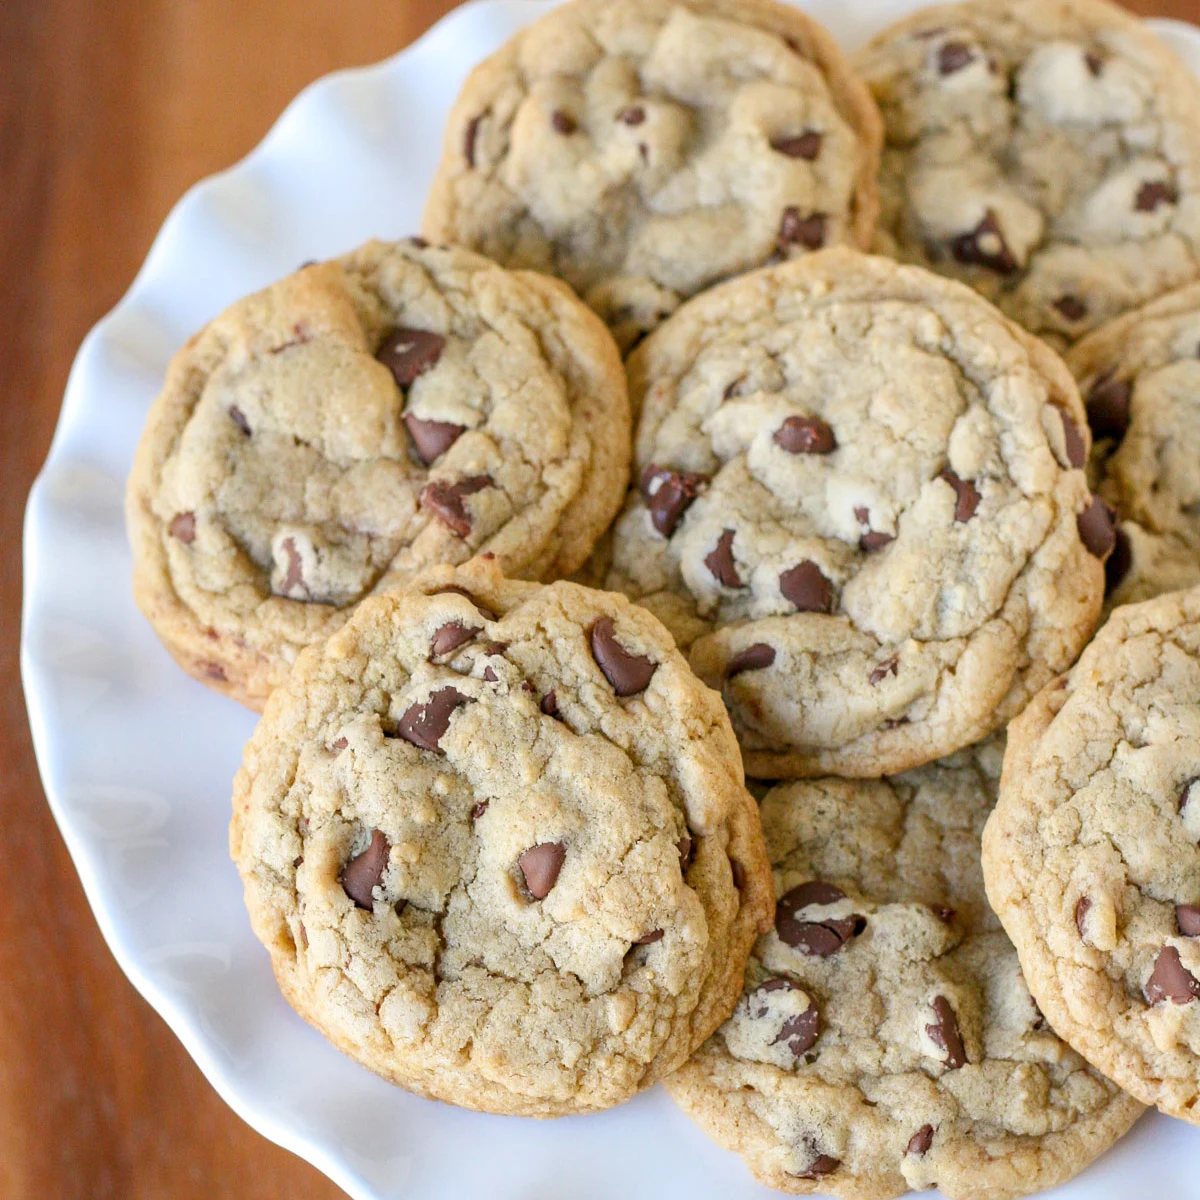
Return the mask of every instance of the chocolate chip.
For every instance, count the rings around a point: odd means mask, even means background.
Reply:
[[[1132,547],[1129,537],[1118,525],[1114,531],[1114,546],[1111,554],[1105,563],[1106,595],[1112,594],[1126,577],[1132,565]]]
[[[1168,182],[1155,180],[1143,183],[1136,196],[1135,203],[1136,210],[1140,212],[1154,212],[1161,203],[1175,204],[1178,198],[1177,190]]]
[[[773,442],[787,452],[793,454],[828,454],[836,448],[836,439],[830,426],[818,417],[791,416],[787,418],[773,436]]]
[[[869,682],[872,686],[876,686],[889,675],[896,676],[898,672],[899,661],[897,656],[892,656],[874,668],[870,673]]]
[[[373,906],[373,889],[380,884],[388,862],[390,847],[386,837],[380,830],[373,830],[368,847],[347,862],[341,874],[340,882],[346,894],[360,908],[371,910]]]
[[[472,818],[476,820],[480,819],[488,809],[489,801],[484,800],[474,803],[472,810]]]
[[[1145,998],[1152,1006],[1166,1001],[1179,1004],[1189,1003],[1200,997],[1200,982],[1183,965],[1178,952],[1174,947],[1167,946],[1161,950],[1145,987]]]
[[[1063,428],[1064,446],[1068,465],[1073,468],[1080,468],[1085,465],[1087,456],[1087,449],[1085,441],[1079,428],[1069,414],[1063,408],[1057,408]]]
[[[449,653],[473,638],[482,631],[480,627],[468,627],[457,621],[451,621],[441,626],[434,634],[431,641],[431,657],[440,657]]]
[[[679,857],[681,873],[684,873],[693,861],[695,846],[690,834],[686,834],[676,842],[676,847]]]
[[[411,413],[404,415],[403,419],[418,456],[422,463],[428,466],[449,449],[465,431],[465,427],[454,423],[420,419]]]
[[[494,683],[498,682],[498,677],[494,670],[489,666],[485,666],[483,677],[486,682]]]
[[[807,130],[798,135],[777,137],[770,140],[770,146],[775,151],[789,157],[813,161],[818,157],[822,147],[823,135],[815,130]]]
[[[833,1173],[841,1166],[841,1160],[828,1155],[819,1154],[805,1171],[796,1176],[803,1179],[818,1179]]]
[[[407,238],[408,243],[417,249],[424,249],[428,248],[430,243],[423,237],[418,235],[414,235]]]
[[[959,478],[953,471],[946,469],[941,472],[939,477],[951,486],[956,495],[956,503],[954,519],[956,523],[967,523],[974,514],[981,498],[980,493],[971,481]]]
[[[577,121],[569,114],[562,110],[554,110],[551,119],[552,126],[557,133],[566,136],[575,132],[577,128]]]
[[[1130,422],[1131,386],[1129,382],[1115,378],[1114,373],[1109,371],[1100,376],[1092,386],[1089,392],[1086,405],[1088,421],[1095,439],[1111,438],[1120,441],[1126,435]]]
[[[307,597],[308,591],[303,574],[303,561],[295,543],[295,539],[291,537],[285,537],[280,544],[280,548],[287,557],[287,568],[282,582],[280,594],[293,599],[299,599]],[[292,595],[297,591],[303,592],[303,596]]]
[[[719,583],[728,588],[739,588],[743,586],[743,582],[737,571],[733,556],[732,547],[735,531],[726,528],[719,537],[716,548],[705,557],[704,564]]]
[[[244,435],[250,436],[252,431],[248,421],[246,417],[237,405],[231,405],[228,411],[228,415],[233,422]]]
[[[1189,937],[1200,937],[1200,906],[1187,904],[1180,904],[1175,906],[1175,914],[1178,931],[1181,935]]]
[[[746,883],[746,875],[744,867],[739,860],[731,857],[729,863],[731,871],[732,881],[736,890],[741,891]]]
[[[945,1051],[945,1063],[948,1069],[958,1069],[966,1065],[967,1059],[955,1012],[949,1001],[944,996],[936,996],[931,1004],[936,1021],[925,1026],[927,1034],[936,1046]]]
[[[633,105],[622,109],[617,113],[616,120],[628,126],[636,126],[640,125],[644,122],[646,115],[644,108],[639,105]]]
[[[487,656],[502,656],[508,649],[509,643],[494,641],[485,641],[480,648],[482,653]]]
[[[1111,552],[1115,544],[1115,512],[1099,497],[1094,495],[1089,506],[1077,518],[1077,526],[1080,537],[1086,549],[1095,557],[1102,560]]]
[[[556,691],[551,689],[541,701],[539,707],[541,712],[546,715],[553,717],[557,717],[559,712],[556,695]]]
[[[881,548],[894,540],[894,536],[885,532],[876,531],[869,528],[870,514],[868,508],[860,506],[854,509],[854,515],[861,524],[868,527],[860,537],[859,544],[861,549],[870,552]]]
[[[780,573],[779,579],[780,593],[800,612],[830,613],[833,607],[834,591],[831,583],[813,562],[806,560]]]
[[[939,72],[943,77],[952,74],[964,68],[974,61],[975,56],[970,47],[959,41],[948,41],[939,48],[937,59]]]
[[[775,660],[776,650],[766,643],[755,643],[733,655],[729,660],[726,667],[725,676],[728,679],[746,671],[763,669],[772,665]]]
[[[470,119],[464,129],[463,144],[463,155],[469,168],[475,167],[475,156],[476,144],[479,126],[485,114],[481,113]]]
[[[817,1041],[819,1034],[819,1017],[815,1004],[811,1003],[804,1012],[794,1015],[785,1022],[772,1044],[784,1043],[796,1058],[801,1058]],[[799,991],[795,984],[783,978],[773,978],[751,991],[748,997],[748,1010],[752,1018],[759,1019],[769,1012],[768,994],[780,991]]]
[[[497,614],[477,600],[474,596],[463,587],[456,585],[447,585],[429,592],[428,595],[455,594],[465,597],[483,616],[490,620],[497,620]]]
[[[1094,76],[1098,77],[1103,69],[1104,61],[1100,54],[1089,50],[1084,56],[1085,63],[1090,73]]]
[[[227,676],[223,667],[219,664],[211,662],[203,662],[198,665],[205,677],[218,682],[227,682]]]
[[[1005,240],[996,213],[991,209],[987,209],[983,218],[973,230],[952,239],[949,243],[951,254],[961,264],[982,266],[1002,274],[1010,274],[1016,271],[1018,265]]]
[[[824,245],[826,233],[825,229],[826,219],[825,214],[813,213],[802,217],[796,206],[790,206],[782,213],[777,239],[778,250],[785,254],[792,245],[799,245],[809,250],[818,250]]]
[[[469,697],[463,695],[450,685],[432,693],[425,704],[414,704],[407,709],[398,722],[397,733],[399,737],[422,749],[436,751],[440,749],[440,739],[446,733],[452,713],[460,706],[469,702]]]
[[[654,528],[663,536],[670,537],[690,504],[703,491],[710,477],[702,474],[679,472],[650,463],[642,474],[640,486]]]
[[[463,502],[464,498],[494,485],[489,475],[480,475],[462,479],[453,483],[442,480],[430,481],[422,489],[419,495],[419,504],[433,511],[456,535],[466,538],[471,532],[471,520]]]
[[[527,890],[534,899],[541,900],[553,889],[559,876],[565,857],[565,845],[561,842],[548,842],[538,844],[524,851],[518,858],[518,863]]]
[[[1088,308],[1085,302],[1073,294],[1065,294],[1053,301],[1053,307],[1067,320],[1073,322],[1081,321],[1087,316]]]
[[[192,544],[195,537],[195,517],[193,512],[184,512],[175,516],[170,523],[169,528],[170,535],[185,544]]]
[[[405,327],[398,327],[387,334],[375,355],[376,359],[391,371],[399,387],[406,389],[420,376],[433,367],[439,359],[445,344],[445,338],[433,332]]]
[[[865,918],[858,915],[840,918],[829,918],[819,921],[806,921],[798,918],[797,913],[811,905],[830,905],[845,899],[845,893],[833,885],[820,881],[809,881],[790,890],[778,901],[775,928],[782,941],[808,955],[828,957],[840,950],[845,943],[865,928]]]
[[[935,1130],[932,1125],[926,1124],[913,1134],[907,1145],[906,1154],[920,1157],[925,1155],[931,1147]]]
[[[1085,937],[1085,922],[1086,916],[1093,904],[1089,896],[1082,896],[1077,902],[1074,913],[1074,920],[1081,940]]]
[[[346,749],[349,745],[348,740],[345,736],[341,736],[334,741],[331,745],[331,749],[335,751],[340,751]]]
[[[598,666],[618,696],[629,696],[645,690],[657,668],[657,664],[647,657],[634,654],[626,650],[616,639],[612,618],[604,617],[596,621],[590,632],[591,653]]]
[[[655,943],[664,937],[664,931],[661,929],[654,929],[642,935],[634,940],[633,945],[643,945]]]

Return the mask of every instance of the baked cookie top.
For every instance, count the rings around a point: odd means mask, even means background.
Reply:
[[[578,0],[546,14],[473,71],[449,117],[442,160],[425,210],[424,231],[431,240],[465,244],[509,265],[529,267],[562,276],[607,320],[623,350],[692,294],[731,274],[822,246],[844,243],[868,248],[878,209],[876,176],[882,132],[876,107],[828,34],[795,8],[765,0]]]
[[[170,650],[191,674],[258,709],[303,647],[333,632],[363,596],[404,583],[426,566],[490,551],[508,573],[536,578],[574,571],[619,507],[627,479],[630,419],[622,364],[606,328],[560,282],[528,272],[509,272],[465,250],[434,248],[416,239],[392,244],[372,242],[345,257],[307,268],[234,305],[188,342],[170,366],[164,390],[149,413],[129,483],[127,511],[135,565],[135,597]]]
[[[434,568],[406,591],[367,599],[329,642],[302,653],[290,678],[271,696],[235,781],[231,845],[256,933],[268,948],[280,986],[296,1010],[347,1053],[380,1075],[423,1095],[493,1112],[546,1116],[599,1109],[621,1102],[679,1065],[733,1009],[749,948],[771,919],[772,895],[756,805],[744,787],[737,746],[719,697],[695,678],[659,623],[621,598],[561,582],[547,587],[502,580],[494,561],[476,560],[461,568]]]
[[[1135,602],[1200,583],[1200,284],[1183,288],[1101,327],[1074,347],[1066,359],[1084,395],[1093,436],[1092,484],[1120,516],[1116,547],[1108,563],[1110,605]]]
[[[985,833],[983,862],[989,898],[1017,948],[1030,988],[1051,1023],[1076,1050],[1137,1099],[1193,1123],[1200,1123],[1200,843],[1200,591],[1174,593],[1116,610],[1068,676],[1045,689],[1012,726],[999,801]]]
[[[1138,19],[1102,0],[979,0],[924,9],[880,34],[854,60],[882,109],[886,129],[879,250],[962,279],[974,286],[1023,326],[1062,347],[1104,321],[1200,274],[1200,82]]]
[[[723,690],[752,777],[815,775],[875,776],[920,765],[979,739],[1018,712],[1035,691],[1075,659],[1098,619],[1113,531],[1106,508],[1089,493],[1085,473],[1088,438],[1083,406],[1063,362],[967,288],[924,271],[844,250],[830,250],[734,280],[690,301],[639,348],[628,362],[632,403],[639,414],[635,445],[637,480],[614,530],[609,584],[651,608],[673,631],[700,677]]]
[[[746,969],[744,993],[732,1016],[666,1086],[675,1099],[718,1143],[741,1154],[759,1180],[784,1191],[876,1200],[937,1186],[952,1199],[1018,1197],[1065,1181],[1086,1166],[1126,1130],[1143,1110],[1060,1041],[1047,1025],[1024,984],[1015,952],[986,904],[979,862],[979,839],[998,781],[1003,742],[995,740],[897,778],[868,781],[828,779],[779,785],[765,797],[761,812],[778,897],[774,929],[759,939]]]

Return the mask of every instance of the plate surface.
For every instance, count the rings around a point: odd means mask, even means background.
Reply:
[[[415,232],[450,104],[470,67],[548,7],[539,0],[479,0],[454,12],[411,48],[379,66],[332,75],[302,92],[250,157],[190,190],[170,214],[127,296],[85,339],[71,372],[56,437],[26,510],[22,669],[35,747],[45,790],[102,931],[124,972],[173,1029],[218,1092],[252,1127],[316,1165],[357,1200],[419,1200],[486,1195],[495,1200],[541,1197],[720,1200],[779,1195],[755,1184],[736,1157],[716,1147],[656,1089],[613,1111],[547,1123],[474,1114],[416,1098],[386,1084],[335,1051],[289,1009],[275,986],[266,954],[252,935],[226,845],[231,781],[256,718],[179,672],[133,605],[122,508],[124,483],[144,418],[170,358],[190,334],[236,299],[295,269],[303,260],[340,254],[372,236],[391,238]],[[1116,1200],[1136,1194],[1151,1180],[1164,1195],[1195,1196],[1200,1130],[1150,1115],[1100,1163],[1054,1195],[1065,1200]],[[913,0],[810,0],[804,5],[849,48],[918,4]],[[1200,74],[1200,30],[1173,21],[1154,25]]]

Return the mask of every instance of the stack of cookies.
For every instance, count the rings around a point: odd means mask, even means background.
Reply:
[[[879,1199],[938,1185],[952,1199],[1019,1197],[1071,1178],[1126,1132],[1147,1104],[1200,1124],[1200,148],[1200,84],[1135,20],[1102,0],[979,0],[917,12],[849,60],[803,12],[771,0],[575,0],[544,15],[473,72],[451,114],[421,236],[312,265],[231,307],[183,348],[149,417],[128,489],[137,601],[184,670],[263,714],[234,784],[231,842],[251,918],[289,1003],[342,1050],[400,1087],[470,1108],[543,1117],[605,1109],[662,1079],[679,1105],[763,1181],[784,1191]]]

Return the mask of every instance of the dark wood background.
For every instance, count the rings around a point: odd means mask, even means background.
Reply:
[[[0,0],[0,1195],[6,1200],[274,1200],[333,1200],[342,1193],[310,1167],[251,1132],[217,1098],[171,1033],[125,981],[102,941],[43,797],[32,754],[18,674],[21,521],[26,494],[48,448],[70,362],[83,335],[124,293],[170,206],[192,182],[233,162],[254,146],[295,93],[313,79],[337,68],[374,61],[401,48],[453,5],[452,0]],[[1138,0],[1133,8],[1200,21],[1200,0]]]

